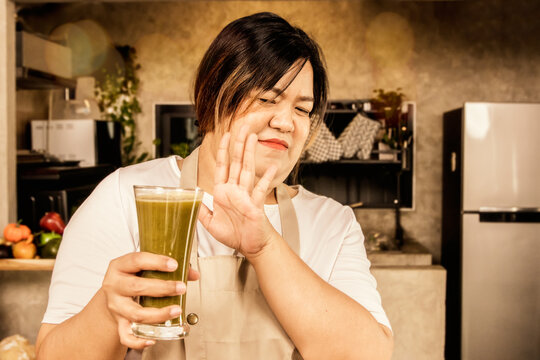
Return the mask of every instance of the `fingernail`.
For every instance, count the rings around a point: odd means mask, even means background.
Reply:
[[[184,283],[182,282],[177,282],[176,285],[176,292],[177,294],[181,294],[185,293],[186,287]]]
[[[177,266],[178,268],[178,262],[173,259],[169,259],[167,262],[167,268],[172,271],[176,270]]]
[[[176,317],[180,315],[181,313],[181,308],[178,306],[173,306],[175,307],[171,308],[170,313],[171,316]]]
[[[155,341],[149,340],[145,342],[145,346],[151,346],[155,345]]]

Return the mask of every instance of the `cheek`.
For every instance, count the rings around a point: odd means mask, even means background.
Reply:
[[[294,136],[295,138],[295,142],[299,147],[303,148],[309,134],[310,125],[310,121],[308,120],[301,120],[303,121],[299,121],[295,127],[295,132]]]

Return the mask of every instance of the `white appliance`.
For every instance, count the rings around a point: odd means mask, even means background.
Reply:
[[[94,166],[98,164],[107,164],[120,165],[120,124],[107,121],[101,121],[90,119],[77,119],[75,120],[51,120],[48,127],[48,120],[31,120],[31,147],[33,151],[47,152],[62,161],[80,160],[80,166]]]
[[[442,264],[448,270],[447,289],[447,323],[446,358],[467,360],[540,359],[540,104],[494,103],[465,103],[464,107],[444,114]]]

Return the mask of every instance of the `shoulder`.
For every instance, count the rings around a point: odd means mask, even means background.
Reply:
[[[321,278],[328,281],[344,243],[350,237],[356,238],[356,243],[362,244],[362,233],[353,211],[350,207],[344,205],[331,198],[313,193],[298,185],[298,193],[293,199],[299,226],[301,245],[301,257]]]
[[[146,162],[125,167],[118,169],[119,182],[128,184],[135,183],[142,185],[168,185],[172,182],[176,182],[175,186],[180,178],[180,171],[176,164],[177,156],[170,156],[170,157],[154,159]]]
[[[333,199],[326,196],[316,194],[299,185],[292,187],[292,188],[297,190],[297,194],[293,199],[293,203],[297,212],[307,214],[311,217],[323,217],[331,219],[349,222],[353,220],[356,221],[353,210],[348,206],[346,206]]]
[[[331,198],[313,193],[298,185],[298,194],[293,199],[300,230],[307,237],[306,241],[311,242],[316,248],[323,242],[332,247],[337,251],[345,238],[351,231],[355,231],[359,226],[354,213],[350,207],[342,204]]]
[[[180,178],[180,171],[176,165],[176,156],[156,159],[141,163],[120,168],[110,174],[98,185],[98,189],[102,191],[114,187],[118,187],[122,188],[131,185],[158,185],[167,186],[172,182],[178,182]]]

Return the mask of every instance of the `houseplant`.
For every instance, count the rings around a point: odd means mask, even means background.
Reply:
[[[95,95],[103,117],[106,120],[120,122],[122,131],[122,165],[128,165],[145,161],[149,158],[148,152],[137,153],[141,143],[137,138],[136,129],[136,117],[141,111],[140,103],[137,98],[137,93],[139,85],[139,79],[136,72],[140,69],[140,64],[136,64],[136,52],[134,47],[127,45],[125,46],[117,46],[116,49],[122,57],[124,62],[124,66],[116,65],[116,71],[113,73],[104,70],[104,80],[96,82]]]

